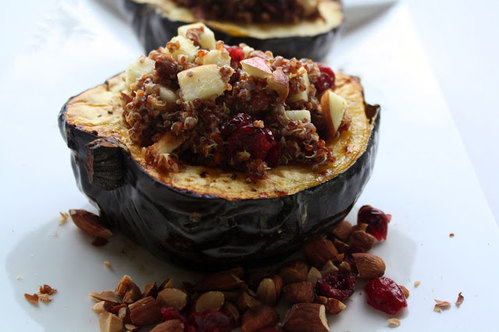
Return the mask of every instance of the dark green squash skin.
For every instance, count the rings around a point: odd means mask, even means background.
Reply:
[[[230,35],[224,32],[211,27],[215,34],[216,40],[222,40],[228,45],[238,45],[241,43],[245,43],[258,50],[269,50],[286,58],[309,58],[316,61],[320,61],[327,55],[330,50],[332,45],[339,35],[343,25],[342,24],[327,32],[312,36],[302,36],[264,39],[249,37],[239,37]],[[178,27],[190,23],[188,22],[174,21],[169,18],[160,10],[151,5],[143,3],[139,3],[133,0],[123,0],[125,9],[129,16],[134,30],[147,53],[148,52],[166,44],[172,37],[176,36]]]
[[[113,157],[123,166],[115,168],[123,170],[119,184],[113,188],[98,186],[90,182],[86,166],[88,149],[99,137],[76,126],[69,124],[66,118],[66,102],[59,115],[59,127],[62,135],[71,151],[71,162],[78,187],[97,205],[104,220],[112,229],[120,231],[159,257],[190,268],[208,270],[241,265],[251,266],[273,261],[299,248],[309,237],[323,232],[337,222],[343,220],[353,206],[370,176],[374,163],[378,143],[379,107],[366,105],[366,113],[371,120],[371,135],[365,152],[344,172],[329,180],[291,195],[274,198],[230,200],[175,189],[151,177],[130,155],[125,149],[117,149],[118,157]]]

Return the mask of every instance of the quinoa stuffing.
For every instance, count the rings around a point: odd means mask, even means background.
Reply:
[[[350,121],[346,108],[346,100],[333,93],[335,76],[330,68],[309,59],[288,59],[266,52],[255,50],[244,44],[229,46],[220,41],[215,41],[213,32],[200,22],[179,28],[179,34],[164,46],[140,58],[126,70],[127,89],[122,92],[123,116],[133,143],[146,148],[146,161],[161,171],[178,173],[184,163],[202,165],[243,172],[253,181],[265,178],[267,169],[281,165],[307,165],[314,169],[335,160],[325,141],[334,137],[348,128]]]

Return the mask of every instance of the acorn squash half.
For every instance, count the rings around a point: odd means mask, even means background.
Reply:
[[[319,10],[321,17],[311,21],[303,21],[299,23],[258,23],[242,24],[224,21],[203,21],[215,34],[217,40],[222,40],[228,45],[237,45],[241,43],[245,43],[259,50],[268,50],[288,58],[294,57],[298,58],[310,58],[317,61],[325,57],[329,51],[342,26],[344,18],[340,1],[326,0],[319,0]],[[198,21],[193,15],[189,9],[178,6],[170,0],[124,0],[125,9],[130,15],[133,27],[140,41],[148,52],[167,42],[176,34],[179,26]]]
[[[335,92],[348,100],[348,112],[352,119],[349,129],[330,142],[336,160],[315,172],[304,166],[279,166],[269,170],[267,179],[246,183],[244,173],[225,173],[220,170],[201,166],[187,166],[182,172],[161,174],[144,161],[144,149],[132,143],[122,119],[122,109],[119,95],[124,86],[124,74],[120,74],[68,100],[59,114],[59,128],[72,153],[72,165],[78,186],[97,206],[108,225],[124,233],[156,255],[190,267],[206,269],[259,263],[276,258],[298,248],[306,239],[327,229],[346,216],[359,196],[373,169],[378,140],[379,114],[378,107],[364,103],[362,87],[358,79],[337,73]]]

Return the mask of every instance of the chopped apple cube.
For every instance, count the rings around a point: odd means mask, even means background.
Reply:
[[[322,112],[333,135],[336,133],[342,121],[343,117],[348,105],[347,101],[342,97],[333,92],[330,88],[324,92],[321,98],[321,102]]]
[[[182,36],[189,39],[189,34],[190,36],[189,30],[196,29],[194,30],[199,30],[199,36],[196,37],[199,44],[202,48],[210,50],[215,49],[216,42],[214,33],[205,24],[201,23],[192,23],[194,24],[185,25],[178,27],[178,35]]]
[[[178,60],[180,55],[186,55],[188,62],[193,62],[198,53],[199,47],[195,46],[192,40],[188,39],[183,36],[177,36],[173,37],[167,45],[167,47],[173,57]]]
[[[269,87],[277,92],[280,98],[280,99],[284,101],[288,97],[289,91],[289,80],[287,75],[283,72],[282,68],[278,67],[272,74],[272,76],[267,79],[267,83]]]
[[[183,99],[187,101],[191,101],[197,99],[207,99],[216,97],[222,94],[225,90],[227,86],[227,82],[224,81],[220,73],[220,68],[213,64],[208,64],[185,70],[177,74],[178,79]],[[229,67],[225,67],[223,68],[232,69]]]
[[[230,55],[228,51],[224,49],[215,49],[217,50],[212,50],[205,54],[201,56],[201,63],[205,65],[208,64],[215,64],[220,67],[225,66],[230,66],[231,60],[231,59]]]
[[[160,86],[160,98],[168,104],[175,104],[177,99],[177,97],[174,91],[170,89],[163,86]]]
[[[264,79],[268,78],[272,76],[272,72],[270,68],[265,61],[265,60],[259,57],[254,57],[240,61],[243,69],[245,71],[251,76]]]
[[[286,110],[285,113],[286,117],[290,120],[294,120],[299,121],[307,120],[309,123],[311,120],[311,116],[310,111],[306,110]]]
[[[143,55],[142,54],[135,62],[131,64],[126,68],[125,75],[126,86],[128,87],[139,79],[144,75],[153,74],[155,66],[155,61]]]
[[[169,131],[166,131],[160,139],[160,140],[153,144],[153,148],[156,153],[161,154],[167,153],[171,153],[183,143],[183,138],[179,136],[176,136],[173,132]]]
[[[310,82],[308,77],[308,73],[305,68],[301,67],[297,72],[296,74],[292,75],[290,75],[290,78],[299,80],[302,87],[299,91],[294,94],[289,96],[288,98],[288,102],[307,101],[308,101],[308,93],[310,85]]]

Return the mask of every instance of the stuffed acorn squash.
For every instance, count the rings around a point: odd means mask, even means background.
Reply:
[[[369,177],[374,163],[379,122],[378,108],[364,103],[362,86],[357,78],[332,72],[330,68],[309,60],[288,59],[253,49],[246,45],[228,46],[221,41],[215,41],[213,32],[199,23],[179,28],[179,35],[147,56],[142,56],[124,72],[70,99],[63,107],[59,117],[60,130],[72,152],[72,165],[79,188],[96,204],[107,223],[131,237],[155,254],[197,268],[249,264],[277,257],[297,248],[309,237],[322,232],[344,217],[352,207]]]
[[[339,31],[344,19],[340,1],[330,0],[284,0],[280,1],[258,0],[230,0],[222,2],[218,0],[124,0],[126,12],[130,14],[133,27],[147,51],[152,50],[165,43],[176,34],[178,27],[185,24],[201,21],[210,27],[219,39],[224,40],[227,44],[236,45],[244,43],[261,50],[269,50],[276,54],[287,57],[308,58],[319,60],[325,57]]]

